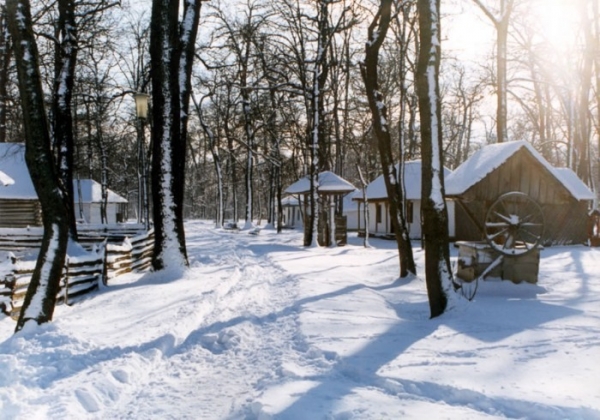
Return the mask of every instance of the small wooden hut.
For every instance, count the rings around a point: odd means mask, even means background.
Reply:
[[[498,197],[507,192],[521,192],[526,194],[540,205],[543,211],[545,223],[543,245],[583,243],[587,237],[587,227],[588,213],[594,194],[570,169],[553,167],[525,140],[489,145],[482,148],[455,170],[446,180],[446,196],[456,200],[456,240],[476,241],[484,239],[484,230],[482,225],[488,210]]]
[[[10,177],[15,182],[10,185],[0,188],[0,227],[15,227],[42,226],[41,211],[41,207],[29,174],[25,160],[25,148],[24,144],[18,143],[0,143],[0,170]]]
[[[32,226],[42,226],[41,207],[25,161],[25,145],[21,143],[0,143],[0,169],[8,178],[0,177],[0,184],[7,185],[0,188],[0,227],[22,228]],[[93,224],[101,223],[100,211],[102,199],[101,186],[98,182],[91,180],[74,180],[74,195],[75,215],[80,221]],[[116,223],[124,221],[124,209],[128,201],[108,188],[106,210],[108,223]],[[81,191],[81,199],[79,195]]]
[[[319,219],[318,240],[320,244],[331,244],[332,231],[336,243],[340,245],[347,243],[347,231],[346,218],[343,216],[335,217],[333,197],[349,194],[347,193],[357,190],[351,183],[330,171],[326,171],[318,173],[318,178],[317,191],[321,200],[321,213]],[[300,179],[285,189],[284,194],[298,197],[298,203],[302,203],[304,208],[302,212],[305,218],[310,215],[310,211],[308,207],[308,194],[310,194],[310,178],[307,176]],[[306,225],[306,220],[302,225]]]

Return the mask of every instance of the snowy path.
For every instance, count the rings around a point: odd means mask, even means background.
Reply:
[[[359,239],[351,238],[349,246],[336,248],[302,248],[300,232],[286,231],[280,235],[264,230],[258,235],[217,231],[205,222],[188,222],[186,228],[191,267],[186,271],[124,276],[74,306],[58,306],[53,323],[11,337],[14,320],[0,318],[0,419],[271,419],[418,419],[427,418],[480,419],[520,418],[537,420],[600,419],[600,289],[600,250],[581,247],[544,249],[538,286],[490,280],[482,283],[474,302],[461,304],[439,319],[429,321],[425,285],[421,278],[397,279],[398,255],[393,242],[373,240],[374,248],[364,249]],[[414,247],[416,262],[422,268],[423,251]]]
[[[13,386],[15,402],[4,399],[5,408],[13,410],[15,415],[36,415],[71,418],[93,414],[99,418],[221,418],[246,414],[251,415],[252,403],[264,384],[270,383],[283,371],[286,364],[315,364],[314,356],[306,357],[307,349],[301,338],[294,304],[297,291],[297,281],[274,264],[266,254],[258,255],[244,242],[251,241],[247,234],[232,234],[214,231],[201,225],[199,233],[188,229],[192,267],[181,279],[174,280],[150,273],[138,281],[132,276],[72,308],[58,308],[56,325],[49,326],[32,341],[39,340],[39,347],[32,348],[22,340],[13,340],[23,354],[5,357],[2,362],[37,367],[42,375],[30,384]],[[57,356],[77,365],[49,372],[44,376],[44,361]],[[47,388],[42,401],[35,392],[28,401],[28,386]],[[82,309],[96,321],[85,322],[74,312]],[[74,338],[65,336],[66,330],[75,337],[88,336],[73,349]],[[214,401],[230,401],[227,406],[218,406]],[[20,404],[33,410],[20,411]],[[9,378],[18,384],[18,378]]]

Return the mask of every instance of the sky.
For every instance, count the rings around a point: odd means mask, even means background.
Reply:
[[[399,279],[396,243],[371,237],[372,248],[363,248],[361,239],[351,232],[347,246],[331,248],[303,248],[301,231],[285,230],[280,234],[266,227],[256,234],[215,229],[213,222],[187,221],[186,228],[190,269],[126,274],[70,306],[57,306],[54,322],[13,335],[14,320],[0,315],[0,419],[253,419],[421,419],[425,418],[474,419],[600,419],[600,300],[600,249],[581,246],[543,248],[537,284],[515,283],[492,277],[478,283],[473,302],[460,298],[444,316],[430,320],[423,271],[423,252],[417,244],[413,247],[419,276]],[[475,283],[464,283],[465,295],[475,291]]]
[[[443,48],[454,52],[465,60],[480,60],[493,52],[496,38],[495,31],[490,20],[480,9],[473,0],[441,0],[441,6],[443,18],[442,27],[445,35],[443,44]],[[577,15],[573,0],[517,0],[518,5],[512,14],[516,18],[523,14],[540,29],[540,41],[549,44],[555,49],[563,52],[572,47],[577,29]],[[500,0],[483,0],[483,4],[495,7],[500,4]]]

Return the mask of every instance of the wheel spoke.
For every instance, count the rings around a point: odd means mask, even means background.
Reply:
[[[486,227],[493,228],[507,228],[512,225],[511,224],[502,222],[486,222]]]
[[[503,229],[498,232],[491,235],[488,234],[487,236],[488,240],[493,241],[500,235],[504,234],[508,232],[508,229],[506,228],[504,229]]]
[[[519,232],[524,233],[528,235],[535,240],[533,241],[536,242],[540,239],[540,235],[537,235],[533,233],[526,229],[519,229]]]
[[[504,216],[504,215],[497,212],[494,212],[494,214],[508,223],[511,224],[511,220],[510,217]]]
[[[529,252],[538,246],[543,236],[544,228],[544,215],[538,203],[522,192],[510,192],[502,195],[491,205],[486,214],[484,226],[484,233],[489,244],[500,253],[508,255],[521,255]]]

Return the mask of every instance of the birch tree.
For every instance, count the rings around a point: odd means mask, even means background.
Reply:
[[[453,290],[453,280],[450,266],[447,210],[444,198],[444,184],[442,158],[441,102],[440,98],[439,73],[441,54],[440,21],[440,0],[418,0],[420,50],[418,60],[416,80],[421,126],[422,174],[422,211],[425,254],[425,274],[431,317],[437,317],[445,311]]]
[[[365,47],[366,57],[361,69],[363,80],[365,84],[368,101],[372,116],[372,124],[377,140],[381,163],[383,176],[386,188],[390,210],[390,216],[398,248],[400,264],[400,276],[405,277],[410,273],[417,274],[403,208],[403,193],[401,173],[397,173],[393,159],[391,135],[388,123],[388,113],[384,98],[379,89],[378,68],[379,50],[385,39],[390,24],[391,16],[392,0],[381,0],[380,6],[368,29],[368,40]],[[401,169],[404,162],[400,162]]]

